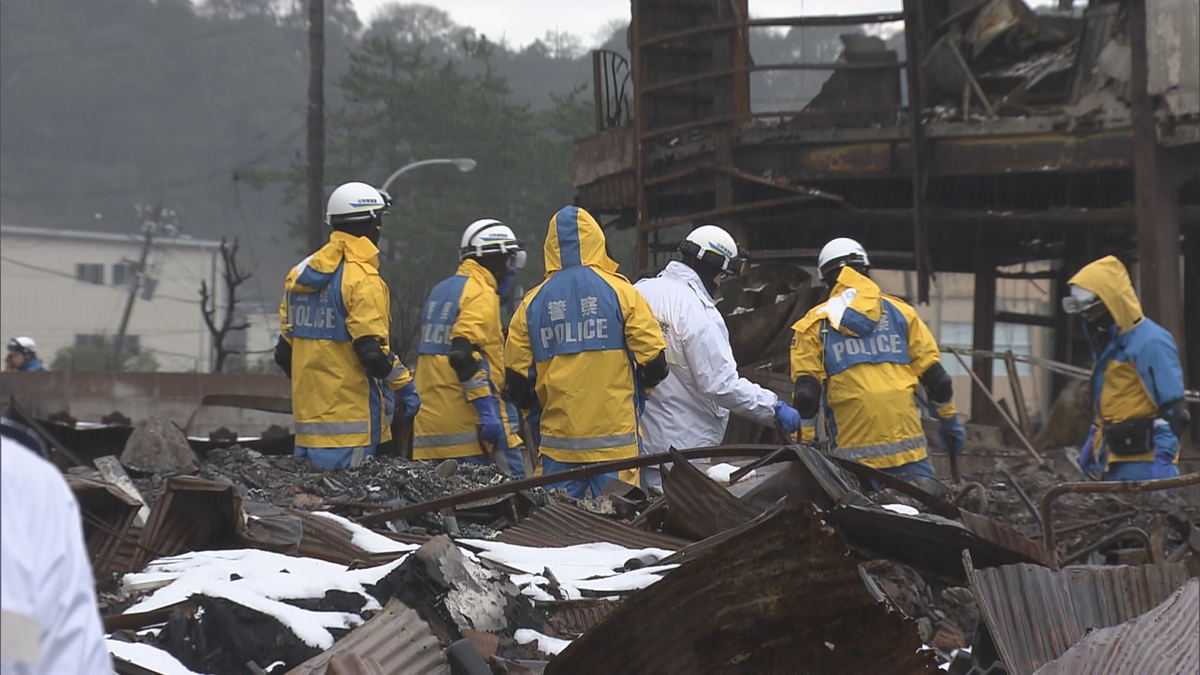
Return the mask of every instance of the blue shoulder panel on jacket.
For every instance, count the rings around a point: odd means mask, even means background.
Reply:
[[[543,362],[555,356],[590,351],[625,350],[624,329],[624,317],[616,290],[594,270],[588,267],[575,267],[558,271],[546,281],[526,308],[530,342],[535,362]]]
[[[456,275],[440,282],[432,291],[424,307],[422,322],[421,341],[418,354],[433,354],[448,355],[450,351],[450,337],[459,314],[462,295],[468,278],[466,275]]]
[[[1159,407],[1184,397],[1184,379],[1176,344],[1172,335],[1158,324],[1147,318],[1126,334],[1124,351],[1136,361],[1137,369],[1150,395]]]
[[[327,340],[338,342],[350,342],[350,335],[346,327],[347,310],[342,297],[343,261],[333,272],[328,282],[320,286],[319,290],[312,292],[289,291],[287,295],[288,309],[288,322],[292,328],[291,336],[304,339]]]
[[[900,310],[884,299],[880,319],[868,333],[858,337],[850,336],[835,330],[829,330],[825,343],[825,365],[827,376],[832,377],[855,365],[890,363],[906,365],[910,363],[908,344],[908,324]]]

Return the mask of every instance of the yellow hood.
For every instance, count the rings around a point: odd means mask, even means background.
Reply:
[[[573,206],[565,206],[551,219],[544,247],[545,266],[547,276],[564,268],[587,266],[595,267],[610,273],[616,273],[619,265],[609,257],[606,251],[606,241],[603,231],[593,216],[583,209]]]
[[[369,239],[352,235],[335,230],[331,235],[329,242],[297,266],[295,275],[290,275],[285,286],[285,291],[307,293],[315,292],[329,283],[343,260],[364,264],[377,268],[379,249]]]
[[[1130,330],[1144,318],[1144,313],[1126,268],[1116,257],[1110,255],[1088,264],[1069,280],[1069,284],[1078,286],[1096,294],[1114,317],[1120,333]]]

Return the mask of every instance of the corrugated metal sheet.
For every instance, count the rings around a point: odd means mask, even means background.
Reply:
[[[634,549],[651,548],[678,550],[689,544],[687,540],[660,533],[641,530],[606,519],[569,504],[553,504],[536,511],[519,525],[502,531],[495,540],[508,544],[537,547],[560,547],[586,543],[607,542]]]
[[[79,504],[83,517],[83,527],[89,556],[95,576],[99,579],[108,578],[120,549],[142,504],[116,486],[107,482],[68,474],[64,477]]]
[[[403,553],[389,553],[381,554],[371,553],[353,544],[353,533],[333,520],[315,515],[309,512],[290,508],[285,514],[298,518],[302,522],[303,532],[297,555],[305,557],[312,557],[349,566],[356,563],[360,566],[371,566],[388,563],[404,555]],[[380,536],[389,536],[390,533],[380,531]]]
[[[544,673],[573,675],[635,673],[704,675],[711,673],[870,673],[875,674],[937,672],[929,652],[922,652],[916,623],[876,601],[866,590],[857,561],[847,556],[845,542],[808,507],[785,509],[715,546],[699,558],[667,574],[662,580],[630,597],[621,606],[550,661]]]
[[[333,659],[342,655],[356,654],[364,659],[371,659],[379,665],[384,673],[435,675],[450,675],[450,668],[441,644],[431,631],[428,624],[414,610],[393,598],[380,613],[335,643],[333,647],[289,671],[287,675],[324,675]]]
[[[664,527],[678,534],[703,539],[746,523],[762,512],[734,496],[726,489],[709,478],[674,449],[670,450],[674,463],[670,470],[663,473],[663,489],[668,501],[668,511]]]
[[[1023,564],[976,570],[968,556],[968,577],[986,625],[1001,657],[1010,673],[1029,673],[1061,656],[1091,629],[1117,626],[1151,610],[1187,581],[1189,574],[1184,564],[1107,567],[1072,567],[1056,572],[1040,566]]]
[[[1142,675],[1146,673],[1200,673],[1200,579],[1192,578],[1164,602],[1149,612],[1127,623],[1093,632],[1072,647],[1060,658],[1039,669],[1036,675],[1073,675],[1077,673],[1103,673],[1107,675]]]
[[[140,569],[155,553],[168,556],[188,551],[208,550],[240,546],[239,536],[243,527],[243,517],[240,494],[234,486],[191,476],[176,476],[168,479],[163,494],[156,503],[142,532],[140,543],[148,549],[138,549],[133,568]]]
[[[559,636],[576,637],[586,632],[619,607],[620,603],[612,600],[593,598],[539,604],[539,608],[546,612],[548,622]]]

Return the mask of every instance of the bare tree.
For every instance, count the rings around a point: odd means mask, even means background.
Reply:
[[[216,288],[211,293],[206,282],[202,280],[200,290],[202,314],[206,325],[213,338],[216,355],[211,371],[215,373],[222,372],[227,356],[241,354],[241,351],[225,348],[225,338],[231,332],[245,330],[250,326],[248,322],[235,323],[235,310],[237,303],[237,288],[252,277],[252,273],[238,270],[237,257],[240,242],[235,238],[231,245],[223,237],[219,248],[222,260],[222,277],[226,294],[223,317],[218,327],[216,319],[217,311]]]

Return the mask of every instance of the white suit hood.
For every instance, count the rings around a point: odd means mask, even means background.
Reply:
[[[665,452],[671,446],[680,449],[717,445],[723,441],[730,411],[769,425],[773,422],[777,395],[739,376],[730,344],[727,326],[715,303],[695,271],[681,262],[673,261],[657,277],[641,280],[635,286],[646,299],[663,329],[671,376],[658,386],[649,398],[642,418],[644,453]]]

